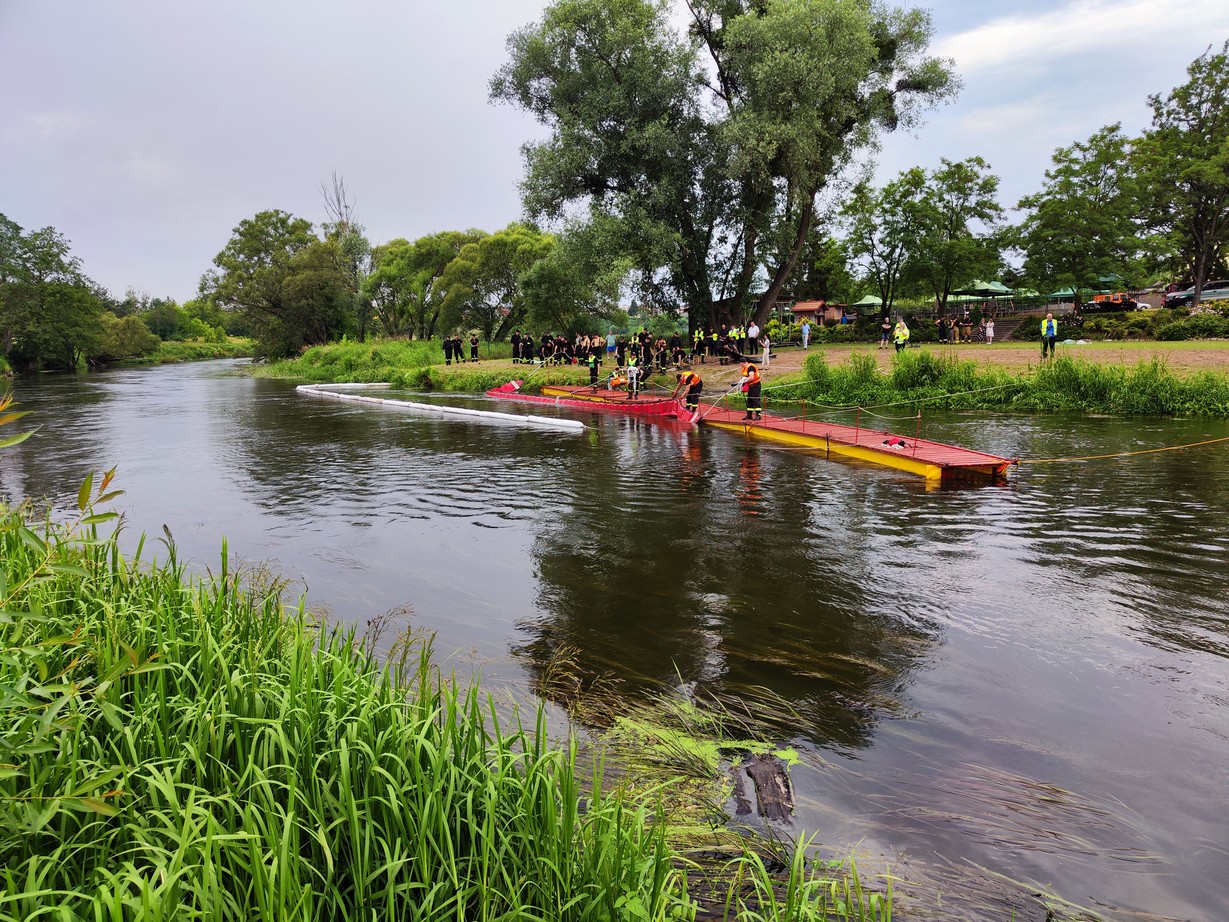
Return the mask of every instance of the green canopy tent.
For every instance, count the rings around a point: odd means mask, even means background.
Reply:
[[[972,296],[984,298],[997,298],[1010,297],[1014,296],[1014,291],[1006,286],[996,281],[986,281],[978,279],[965,286],[953,290],[950,294]]]

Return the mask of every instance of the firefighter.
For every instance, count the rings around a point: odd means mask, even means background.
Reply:
[[[740,371],[742,376],[737,383],[746,394],[747,409],[743,420],[762,420],[762,409],[761,396],[762,384],[759,370],[756,363],[746,361],[742,363]]]
[[[693,371],[687,371],[676,374],[677,385],[671,397],[676,399],[681,391],[686,387],[685,407],[692,412],[696,412],[703,387],[702,377]]]

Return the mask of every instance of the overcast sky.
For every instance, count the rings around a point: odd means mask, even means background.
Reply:
[[[119,296],[127,289],[186,301],[239,220],[276,207],[318,223],[324,216],[319,187],[335,170],[343,176],[372,242],[471,227],[496,230],[519,217],[520,145],[539,131],[526,114],[487,102],[488,79],[506,61],[506,35],[541,16],[545,0],[195,0],[0,0],[0,211],[28,230],[50,224],[68,237],[87,274]],[[930,5],[936,30],[934,52],[954,58],[965,86],[957,101],[932,113],[916,133],[889,137],[880,156],[880,181],[909,166],[981,155],[1001,178],[1005,205],[1038,188],[1053,151],[1117,120],[1131,133],[1148,125],[1146,97],[1183,83],[1188,62],[1229,37],[1229,1],[1215,0],[938,0]]]

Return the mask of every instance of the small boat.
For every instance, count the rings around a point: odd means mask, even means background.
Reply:
[[[748,421],[742,413],[714,407],[702,414],[698,421],[703,425],[738,433],[744,436],[822,452],[826,458],[841,458],[862,460],[919,475],[934,484],[965,480],[993,481],[1005,479],[1013,460],[965,448],[884,431],[802,418],[788,419],[766,415],[760,420]]]
[[[691,419],[693,414],[685,410],[680,402],[672,397],[630,397],[627,392],[581,385],[543,385],[539,395],[521,393],[519,381],[513,381],[487,391],[486,395],[490,397],[581,409],[614,412],[632,415]]]

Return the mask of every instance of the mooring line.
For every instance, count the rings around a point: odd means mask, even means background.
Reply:
[[[1194,443],[1110,454],[1092,456],[1037,459],[1020,459],[1015,462],[1019,464],[1039,464],[1069,462],[1077,462],[1121,458],[1152,453],[1183,450],[1229,441],[1229,437],[1223,437]]]

